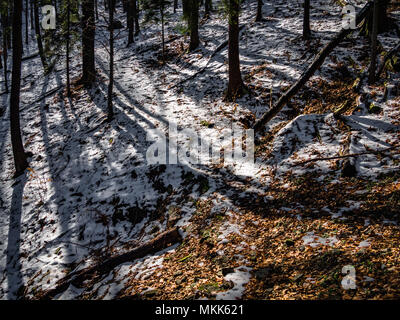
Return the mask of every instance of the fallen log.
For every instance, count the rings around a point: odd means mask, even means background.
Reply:
[[[178,228],[175,227],[160,234],[155,238],[132,250],[122,254],[109,258],[103,262],[93,266],[71,273],[57,282],[57,286],[44,292],[43,294],[39,295],[40,299],[51,299],[58,294],[64,292],[71,284],[78,286],[87,280],[94,276],[100,276],[108,273],[120,264],[134,260],[159,251],[169,246],[182,240]]]
[[[400,147],[400,145],[394,145],[394,146],[386,148],[387,149],[378,150],[374,150],[358,153],[349,154],[340,156],[324,157],[316,158],[298,162],[292,165],[293,167],[303,165],[312,162],[333,160],[342,159],[361,156],[363,155],[376,154],[380,154]]]
[[[342,29],[320,52],[306,71],[302,75],[297,82],[290,87],[286,93],[282,95],[274,107],[269,110],[258,120],[257,120],[253,126],[253,129],[257,132],[268,122],[280,112],[280,111],[289,101],[305,84],[314,74],[321,66],[324,62],[327,56],[334,50],[337,45],[341,42],[349,35],[354,31],[350,29]],[[358,26],[364,19],[369,11],[373,6],[373,2],[369,1],[363,8],[356,16],[356,25]]]

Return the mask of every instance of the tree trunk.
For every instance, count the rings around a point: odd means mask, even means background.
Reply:
[[[107,119],[109,122],[113,120],[114,115],[112,103],[113,101],[113,90],[114,62],[114,31],[113,33],[114,27],[113,29],[114,21],[114,5],[113,0],[109,0],[109,45],[110,47],[109,50],[110,51],[109,72],[108,97],[107,101],[108,117]]]
[[[173,11],[175,14],[178,7],[178,0],[174,0],[174,11]]]
[[[161,23],[162,27],[162,58],[164,64],[165,62],[165,42],[164,25],[164,8],[162,3],[160,6]]]
[[[303,38],[304,40],[308,40],[309,39],[311,35],[310,24],[310,0],[304,0],[304,7],[303,26]]]
[[[255,21],[258,22],[262,21],[262,14],[263,0],[258,0],[257,3],[257,12]]]
[[[393,23],[389,18],[387,12],[388,7],[390,2],[390,0],[379,0],[377,5],[378,5],[377,11],[378,13],[378,18],[379,22],[378,27],[378,34],[388,31]],[[373,30],[373,22],[374,16],[373,11],[371,11],[368,16],[366,20],[366,22],[361,32],[363,34],[369,36],[372,34]]]
[[[67,90],[67,97],[71,97],[70,78],[70,66],[69,62],[70,50],[70,0],[67,0],[67,24],[66,43],[66,62]]]
[[[378,9],[379,7],[378,0],[374,0],[373,19],[373,25],[371,37],[371,60],[369,70],[369,84],[371,85],[376,82],[375,81],[376,68],[377,56],[377,39],[379,20],[379,13]]]
[[[90,86],[95,80],[96,71],[95,70],[95,54],[94,50],[95,34],[95,25],[94,4],[94,0],[82,0],[82,76],[80,82],[88,86]]]
[[[28,19],[28,15],[29,9],[28,0],[25,0],[25,44],[28,45],[28,35],[29,37],[28,28],[28,24],[29,26]]]
[[[30,16],[31,30],[34,30],[35,26],[34,25],[34,6],[33,2],[36,0],[30,0]]]
[[[8,49],[7,40],[7,31],[6,20],[5,15],[1,14],[2,19],[3,37],[3,51],[4,67],[3,72],[4,70],[5,91],[6,93],[10,92],[8,90],[8,73],[7,75],[8,69],[7,62],[8,52],[7,47]]]
[[[210,16],[212,9],[213,11],[212,6],[212,0],[205,0],[205,5],[204,3],[205,9],[205,16],[208,17]]]
[[[137,0],[133,0],[133,14],[135,22],[135,36],[137,36],[138,35],[140,31],[139,18],[139,9],[137,5]]]
[[[242,94],[244,90],[244,85],[242,79],[240,70],[239,49],[239,11],[240,9],[239,0],[229,0],[229,30],[228,49],[229,71],[229,81],[228,88],[226,96],[226,101],[231,101]]]
[[[35,30],[37,42],[39,53],[44,71],[46,74],[48,70],[48,66],[44,52],[43,46],[41,33],[39,19],[39,12],[38,5],[37,1],[34,1],[34,14],[35,26]]]
[[[134,3],[133,5],[134,0],[128,0],[127,9],[127,17],[128,35],[128,45],[134,42],[134,12],[133,14],[134,8]]]
[[[22,34],[21,30],[22,24],[22,0],[14,0],[13,13],[12,34],[13,49],[12,62],[12,77],[10,101],[10,119],[11,139],[15,166],[16,176],[22,174],[27,167],[28,166],[27,159],[24,149],[21,135],[19,113],[20,93],[21,71],[22,47]]]
[[[196,49],[199,45],[198,23],[199,11],[199,0],[189,0],[190,2],[190,15],[189,22],[190,38],[189,51]]]

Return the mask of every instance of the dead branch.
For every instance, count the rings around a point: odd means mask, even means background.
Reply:
[[[334,50],[336,46],[340,43],[349,35],[354,31],[350,29],[342,29],[320,52],[306,71],[302,75],[296,83],[292,85],[286,93],[282,95],[274,107],[267,111],[260,119],[256,121],[253,127],[254,131],[259,131],[262,127],[280,112],[280,111],[289,101],[306,83],[314,74],[321,66],[324,62],[327,56]],[[364,19],[371,8],[372,8],[373,2],[369,1],[357,15],[356,18],[356,24],[359,25]]]
[[[379,150],[374,150],[358,153],[349,154],[340,156],[324,157],[316,158],[298,162],[292,165],[293,167],[303,165],[312,162],[321,161],[325,161],[334,160],[352,157],[356,157],[369,154],[380,154],[400,147],[400,143],[399,145],[392,146],[385,149]]]
[[[58,294],[63,292],[72,284],[76,286],[81,285],[84,281],[96,276],[100,276],[108,273],[120,264],[144,257],[149,254],[154,253],[182,240],[177,227],[176,227],[160,234],[155,238],[130,251],[107,259],[103,262],[87,268],[71,273],[62,279],[59,280],[55,288],[45,291],[40,297],[40,299],[51,299]]]

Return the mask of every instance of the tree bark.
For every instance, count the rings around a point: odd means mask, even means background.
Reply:
[[[286,93],[282,95],[274,107],[267,111],[260,119],[256,121],[253,127],[254,131],[259,131],[262,127],[280,112],[280,111],[288,102],[303,86],[322,65],[326,58],[341,41],[347,36],[354,31],[350,29],[342,29],[323,49],[316,57],[310,66],[302,75],[296,83],[292,85]],[[372,2],[368,2],[363,8],[356,16],[356,24],[359,25],[364,19],[366,17],[372,6]]]
[[[242,79],[240,70],[239,49],[239,13],[240,7],[239,0],[229,0],[229,30],[228,49],[229,71],[229,80],[227,93],[225,97],[227,101],[231,101],[242,94],[244,90],[244,85]]]
[[[127,17],[128,35],[128,45],[134,42],[134,7],[134,1],[136,0],[128,0],[127,9]]]
[[[1,14],[2,19],[3,37],[3,51],[4,67],[3,72],[4,70],[5,91],[5,93],[8,93],[8,70],[7,61],[8,53],[7,46],[8,48],[7,41],[7,31],[6,20],[5,15]]]
[[[379,12],[378,10],[379,6],[379,2],[378,0],[374,0],[373,19],[373,25],[371,37],[371,58],[369,70],[369,76],[368,81],[370,85],[374,84],[376,79],[376,73],[377,51],[377,36],[378,32],[379,16]]]
[[[28,165],[27,161],[27,157],[24,150],[21,134],[19,114],[20,94],[21,70],[22,48],[22,34],[21,30],[22,24],[22,0],[14,0],[13,12],[12,35],[13,49],[12,62],[12,76],[10,102],[10,124],[12,148],[13,152],[15,166],[16,176],[22,174]]]
[[[113,30],[114,30],[113,26],[114,22],[114,5],[113,0],[108,0],[110,1],[109,6],[109,43],[110,49],[109,47],[110,54],[109,69],[110,69],[109,73],[108,96],[107,102],[108,116],[107,120],[110,122],[113,119],[114,115],[112,103],[113,99],[112,94],[113,96],[113,92],[114,70],[114,34]]]
[[[205,5],[205,16],[208,17],[210,16],[212,9],[213,11],[212,6],[212,0],[205,0],[204,7]]]
[[[137,4],[137,0],[133,0],[133,14],[135,22],[135,36],[137,36],[138,35],[140,31],[139,18],[139,9]]]
[[[35,30],[37,42],[39,53],[44,71],[46,74],[48,70],[48,66],[44,52],[42,39],[40,27],[39,16],[39,11],[37,1],[34,1],[34,14],[35,26]]]
[[[95,54],[94,50],[95,34],[95,27],[94,4],[94,0],[82,0],[82,76],[80,82],[86,85],[90,86],[95,80],[96,71],[95,70]]]
[[[175,243],[182,241],[182,239],[177,228],[173,228],[162,233],[152,240],[128,252],[112,257],[97,265],[89,267],[74,273],[69,274],[58,282],[56,287],[45,292],[41,297],[41,299],[51,299],[58,294],[66,290],[70,284],[78,285],[87,280],[95,276],[101,276],[108,273],[120,264],[144,257],[149,254],[157,252]]]
[[[67,24],[66,43],[66,59],[67,87],[67,97],[71,97],[70,75],[70,66],[69,62],[70,52],[70,0],[67,0],[67,9],[66,7],[67,13]]]
[[[258,0],[257,3],[257,12],[255,21],[258,22],[262,21],[262,14],[263,0]]]
[[[29,33],[28,35],[28,24],[29,26],[28,19],[28,13],[29,9],[28,0],[25,0],[25,44],[28,45],[28,39],[29,41],[28,37]]]
[[[304,0],[304,8],[303,27],[303,38],[304,40],[308,40],[309,39],[311,35],[310,24],[310,0]]]
[[[189,22],[190,38],[189,51],[195,50],[199,45],[198,21],[199,15],[199,0],[189,0],[190,2],[190,15]]]

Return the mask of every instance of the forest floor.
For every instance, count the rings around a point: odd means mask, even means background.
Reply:
[[[131,47],[126,47],[127,31],[123,28],[116,40],[114,109],[117,116],[111,123],[105,123],[108,76],[108,54],[104,46],[108,32],[98,27],[96,46],[97,83],[93,88],[74,87],[72,99],[64,97],[65,69],[62,60],[48,76],[44,76],[38,56],[23,63],[21,102],[21,117],[25,147],[33,153],[27,173],[13,180],[13,164],[9,132],[7,95],[2,95],[1,132],[0,151],[1,156],[0,219],[0,295],[1,299],[40,298],[43,291],[54,287],[65,275],[134,248],[173,226],[179,226],[183,241],[155,254],[120,265],[103,277],[94,278],[78,287],[72,285],[55,299],[391,299],[400,297],[400,248],[399,244],[400,156],[398,151],[400,115],[400,72],[387,72],[385,79],[370,87],[364,83],[355,91],[354,84],[368,67],[368,39],[354,34],[340,45],[296,97],[266,127],[265,133],[257,138],[255,163],[200,165],[186,164],[148,165],[146,159],[151,129],[157,128],[166,134],[170,125],[199,132],[210,143],[235,124],[247,129],[248,123],[261,116],[286,88],[298,78],[319,51],[341,27],[340,6],[322,0],[314,2],[311,16],[312,40],[302,41],[302,9],[298,1],[275,1],[265,2],[262,22],[254,23],[256,1],[245,1],[240,19],[244,26],[240,38],[242,76],[250,92],[233,103],[223,102],[227,81],[227,47],[211,56],[227,36],[226,19],[216,13],[200,25],[201,47],[192,53],[187,52],[188,39],[177,32],[181,10],[172,15],[167,26],[167,60],[161,64],[160,25],[145,25]],[[356,171],[355,177],[342,177],[343,159],[300,163],[309,159],[372,152],[352,158]],[[341,285],[345,265],[355,267],[356,289],[346,290]],[[378,36],[385,52],[394,47],[399,39],[394,31]],[[81,66],[78,48],[72,62],[71,78],[78,79]],[[335,118],[332,111],[349,100],[351,107],[340,119]],[[368,111],[369,104],[360,102],[359,96],[368,97],[375,107]],[[124,21],[122,8],[118,7],[118,19]],[[393,86],[385,95],[385,83]],[[55,88],[61,88],[53,94],[43,96]],[[400,12],[391,12],[399,22]],[[364,1],[351,1],[360,7]],[[36,51],[32,45],[25,54]]]

